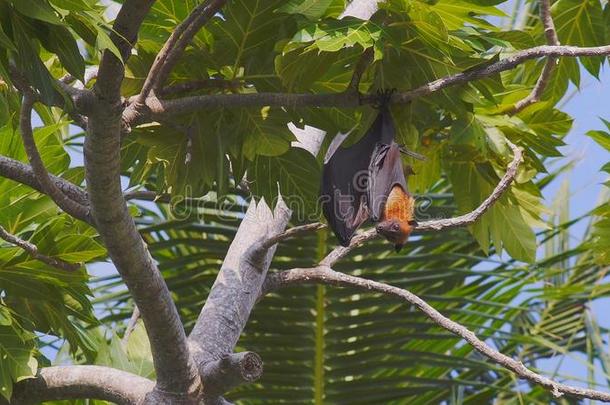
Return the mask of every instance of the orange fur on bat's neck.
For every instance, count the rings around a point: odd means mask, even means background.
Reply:
[[[399,185],[395,185],[389,194],[385,206],[383,221],[391,220],[395,220],[400,224],[401,231],[397,239],[398,240],[391,241],[398,244],[404,244],[412,230],[412,226],[408,223],[414,219],[414,198],[409,194]]]

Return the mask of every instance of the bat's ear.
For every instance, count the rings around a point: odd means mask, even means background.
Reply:
[[[404,246],[404,244],[395,244],[394,246],[396,253],[399,253]]]
[[[408,221],[408,224],[413,227],[414,227],[418,226],[418,222],[415,220],[412,220]]]

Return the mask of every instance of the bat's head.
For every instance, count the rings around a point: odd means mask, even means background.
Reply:
[[[403,223],[395,218],[378,223],[375,230],[389,241],[394,244],[396,252],[399,252],[406,242],[414,226],[416,226],[416,221],[411,221]]]

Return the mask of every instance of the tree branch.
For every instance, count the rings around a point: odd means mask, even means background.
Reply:
[[[35,259],[40,261],[48,265],[62,270],[71,271],[76,271],[83,265],[79,263],[71,263],[42,254],[38,251],[38,247],[34,244],[28,241],[22,239],[17,236],[10,233],[0,225],[0,238],[22,249]]]
[[[203,25],[217,13],[226,2],[226,0],[209,0],[195,7],[195,8],[184,21],[180,23],[172,33],[161,50],[157,55],[146,78],[142,89],[140,93],[136,98],[135,104],[143,104],[152,91],[155,90],[163,84],[182,53]]]
[[[299,236],[304,233],[315,231],[322,229],[326,227],[326,225],[322,223],[311,223],[304,225],[293,227],[287,230],[265,240],[257,244],[256,248],[264,250],[267,250],[278,243],[287,239]]]
[[[35,378],[25,379],[15,384],[11,404],[28,405],[34,405],[46,401],[90,398],[108,401],[121,405],[138,405],[154,387],[154,383],[145,378],[112,368],[99,366],[79,366],[62,366],[41,368]],[[4,404],[2,397],[0,395],[0,404]]]
[[[31,118],[33,108],[34,98],[33,92],[28,88],[23,88],[24,96],[22,103],[20,115],[20,130],[25,150],[31,165],[33,173],[44,191],[61,209],[68,213],[74,213],[75,217],[90,222],[89,217],[89,208],[73,200],[64,194],[62,190],[56,187],[55,183],[50,177],[46,169],[36,146],[33,134]]]
[[[528,106],[538,102],[542,96],[549,82],[558,59],[557,57],[548,57],[544,67],[538,80],[530,94],[523,99],[517,102],[512,109],[511,114],[516,114]],[[560,44],[550,10],[551,7],[550,0],[540,0],[540,16],[544,29],[548,45],[559,46]]]
[[[111,258],[133,298],[141,314],[150,342],[157,379],[155,393],[161,402],[170,403],[172,398],[189,398],[197,395],[201,385],[199,375],[191,360],[183,326],[165,281],[140,235],[123,197],[121,185],[121,115],[122,109],[120,86],[124,76],[124,65],[111,53],[106,51],[103,56],[94,90],[97,97],[96,105],[89,117],[88,132],[84,147],[86,177],[92,213],[98,230]],[[153,1],[149,0],[126,0],[115,21],[113,39],[121,51],[124,61],[129,56],[139,28]]]
[[[0,176],[28,186],[36,190],[41,193],[46,194],[46,193],[33,171],[32,167],[16,160],[0,155]],[[76,185],[62,178],[50,174],[51,181],[55,184],[55,187],[59,189],[66,195],[73,200],[82,205],[88,205],[88,197],[86,192]],[[68,212],[71,216],[76,216],[77,212]],[[86,218],[79,218],[84,220]]]
[[[476,209],[469,213],[453,218],[435,220],[419,222],[414,229],[416,231],[440,231],[445,229],[468,226],[475,222],[506,192],[516,176],[518,168],[522,160],[522,153],[521,149],[509,141],[505,140],[513,152],[513,158],[504,175],[496,186],[493,191]],[[331,267],[339,260],[360,245],[379,236],[374,228],[354,235],[348,247],[338,246],[332,251],[320,262],[320,266],[324,266]]]
[[[598,391],[575,387],[559,383],[536,373],[527,368],[524,364],[501,353],[489,346],[471,331],[460,324],[444,316],[419,297],[407,290],[386,284],[337,272],[328,267],[321,266],[313,268],[294,269],[269,275],[262,292],[265,294],[283,287],[305,283],[316,283],[363,289],[397,297],[406,302],[415,306],[437,325],[462,338],[476,350],[494,362],[511,371],[521,378],[535,384],[542,386],[550,391],[557,398],[565,394],[581,398],[587,398],[610,402],[610,394]]]
[[[272,245],[269,249],[251,249],[255,243],[283,232],[291,213],[280,198],[273,213],[263,199],[257,203],[252,201],[231,244],[219,273],[189,338],[191,350],[203,378],[206,403],[218,403],[216,399],[209,397],[221,395],[226,387],[213,384],[218,378],[209,375],[211,364],[231,355],[258,297],[276,247]],[[240,374],[239,370],[233,370],[231,374]]]
[[[378,94],[359,95],[348,91],[341,93],[300,94],[282,93],[218,94],[201,95],[165,100],[152,96],[146,98],[146,107],[136,116],[125,117],[126,122],[132,126],[155,120],[164,119],[171,116],[190,113],[209,108],[223,107],[227,108],[273,106],[280,106],[293,108],[300,107],[337,107],[341,108],[356,107],[360,105],[377,103]],[[390,103],[407,103],[415,99],[427,96],[446,88],[486,77],[498,73],[512,69],[528,60],[544,57],[559,57],[604,56],[610,55],[610,45],[596,47],[554,46],[544,45],[517,52],[501,60],[441,78],[405,92],[394,93],[391,98]]]
[[[140,318],[140,312],[137,306],[134,306],[134,308],[132,314],[128,323],[121,342],[122,342],[123,346],[127,346],[130,337],[132,333],[135,329],[137,325],[137,322]]]

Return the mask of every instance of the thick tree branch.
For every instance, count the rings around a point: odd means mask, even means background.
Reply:
[[[451,228],[462,227],[470,225],[474,223],[506,192],[516,176],[519,166],[522,161],[522,152],[520,148],[506,140],[513,153],[513,160],[509,165],[504,175],[491,193],[476,209],[469,213],[453,218],[435,220],[419,222],[414,229],[416,231],[438,231]],[[320,266],[332,267],[339,260],[344,257],[350,252],[367,241],[378,237],[379,236],[374,228],[354,235],[348,247],[338,246],[332,251],[320,262]]]
[[[74,213],[76,218],[82,219],[89,223],[89,211],[88,207],[77,202],[68,197],[61,189],[57,188],[46,169],[36,146],[33,134],[31,118],[34,101],[34,95],[29,88],[23,90],[25,91],[20,114],[20,130],[25,150],[36,178],[45,193],[62,209],[68,213]]]
[[[111,52],[104,52],[94,90],[97,100],[94,110],[89,116],[88,131],[84,147],[86,177],[92,213],[98,230],[111,258],[132,296],[141,314],[150,342],[157,378],[154,396],[169,404],[172,398],[187,398],[196,396],[201,386],[199,375],[191,361],[183,326],[165,281],[140,235],[123,197],[120,180],[122,112],[120,88],[124,75],[124,66]],[[129,56],[139,28],[153,1],[149,0],[126,0],[115,21],[113,39],[120,50],[124,60]]]
[[[233,241],[230,246],[217,278],[189,338],[190,347],[203,379],[206,404],[223,403],[216,397],[224,392],[225,387],[214,383],[219,377],[207,374],[218,367],[210,365],[232,354],[243,329],[256,302],[276,248],[274,244],[268,249],[253,249],[252,246],[261,241],[283,232],[291,213],[280,198],[273,213],[263,199],[257,203],[252,201]],[[237,369],[230,374],[241,374]]]
[[[45,401],[77,399],[95,399],[109,401],[121,405],[138,405],[154,387],[154,382],[139,376],[112,368],[99,366],[60,366],[41,368],[35,378],[23,380],[15,384],[11,404],[28,405],[35,405]],[[0,405],[4,403],[0,395]]]
[[[516,103],[511,112],[511,114],[515,114],[521,111],[528,106],[538,102],[542,96],[549,82],[558,59],[557,57],[548,57],[541,74],[530,94],[523,99]],[[550,7],[551,9],[550,0],[540,0],[540,15],[548,45],[559,46],[560,44],[552,17]]]
[[[22,239],[17,236],[10,233],[0,225],[0,238],[14,245],[19,247],[28,253],[31,257],[48,265],[62,270],[71,271],[76,271],[83,265],[79,263],[72,263],[68,262],[42,254],[38,251],[38,247],[34,244],[28,241]]]
[[[174,115],[186,114],[209,108],[223,107],[228,108],[263,106],[280,106],[293,108],[300,107],[335,107],[342,108],[355,107],[365,104],[375,104],[378,100],[378,94],[369,94],[360,96],[350,91],[340,93],[302,94],[280,93],[222,94],[201,95],[165,100],[152,96],[146,98],[146,107],[136,116],[125,117],[126,122],[132,126],[155,120],[164,119]],[[463,72],[441,78],[408,91],[393,93],[390,102],[395,103],[407,103],[415,99],[427,96],[449,87],[462,84],[512,69],[528,60],[544,57],[562,57],[605,56],[610,55],[610,45],[597,47],[553,46],[544,45],[517,52],[499,61],[470,69]]]
[[[33,171],[32,167],[16,160],[0,155],[0,176],[28,186],[36,190],[41,193],[46,194],[46,193]],[[49,175],[56,188],[60,189],[67,196],[81,205],[88,205],[88,200],[87,193],[82,189],[76,185],[62,178],[53,175]],[[71,216],[76,216],[77,212],[68,212]]]
[[[497,351],[478,338],[473,332],[460,324],[444,316],[439,312],[419,297],[407,290],[386,284],[337,272],[328,267],[320,266],[320,267],[289,270],[269,275],[264,287],[264,293],[276,290],[283,287],[305,283],[316,283],[357,288],[393,296],[415,306],[436,324],[467,341],[473,348],[494,362],[511,371],[521,378],[534,384],[542,386],[549,390],[556,398],[566,394],[580,398],[587,398],[610,402],[610,394],[603,392],[575,387],[559,383],[536,373],[527,368],[522,362],[513,359]]]

